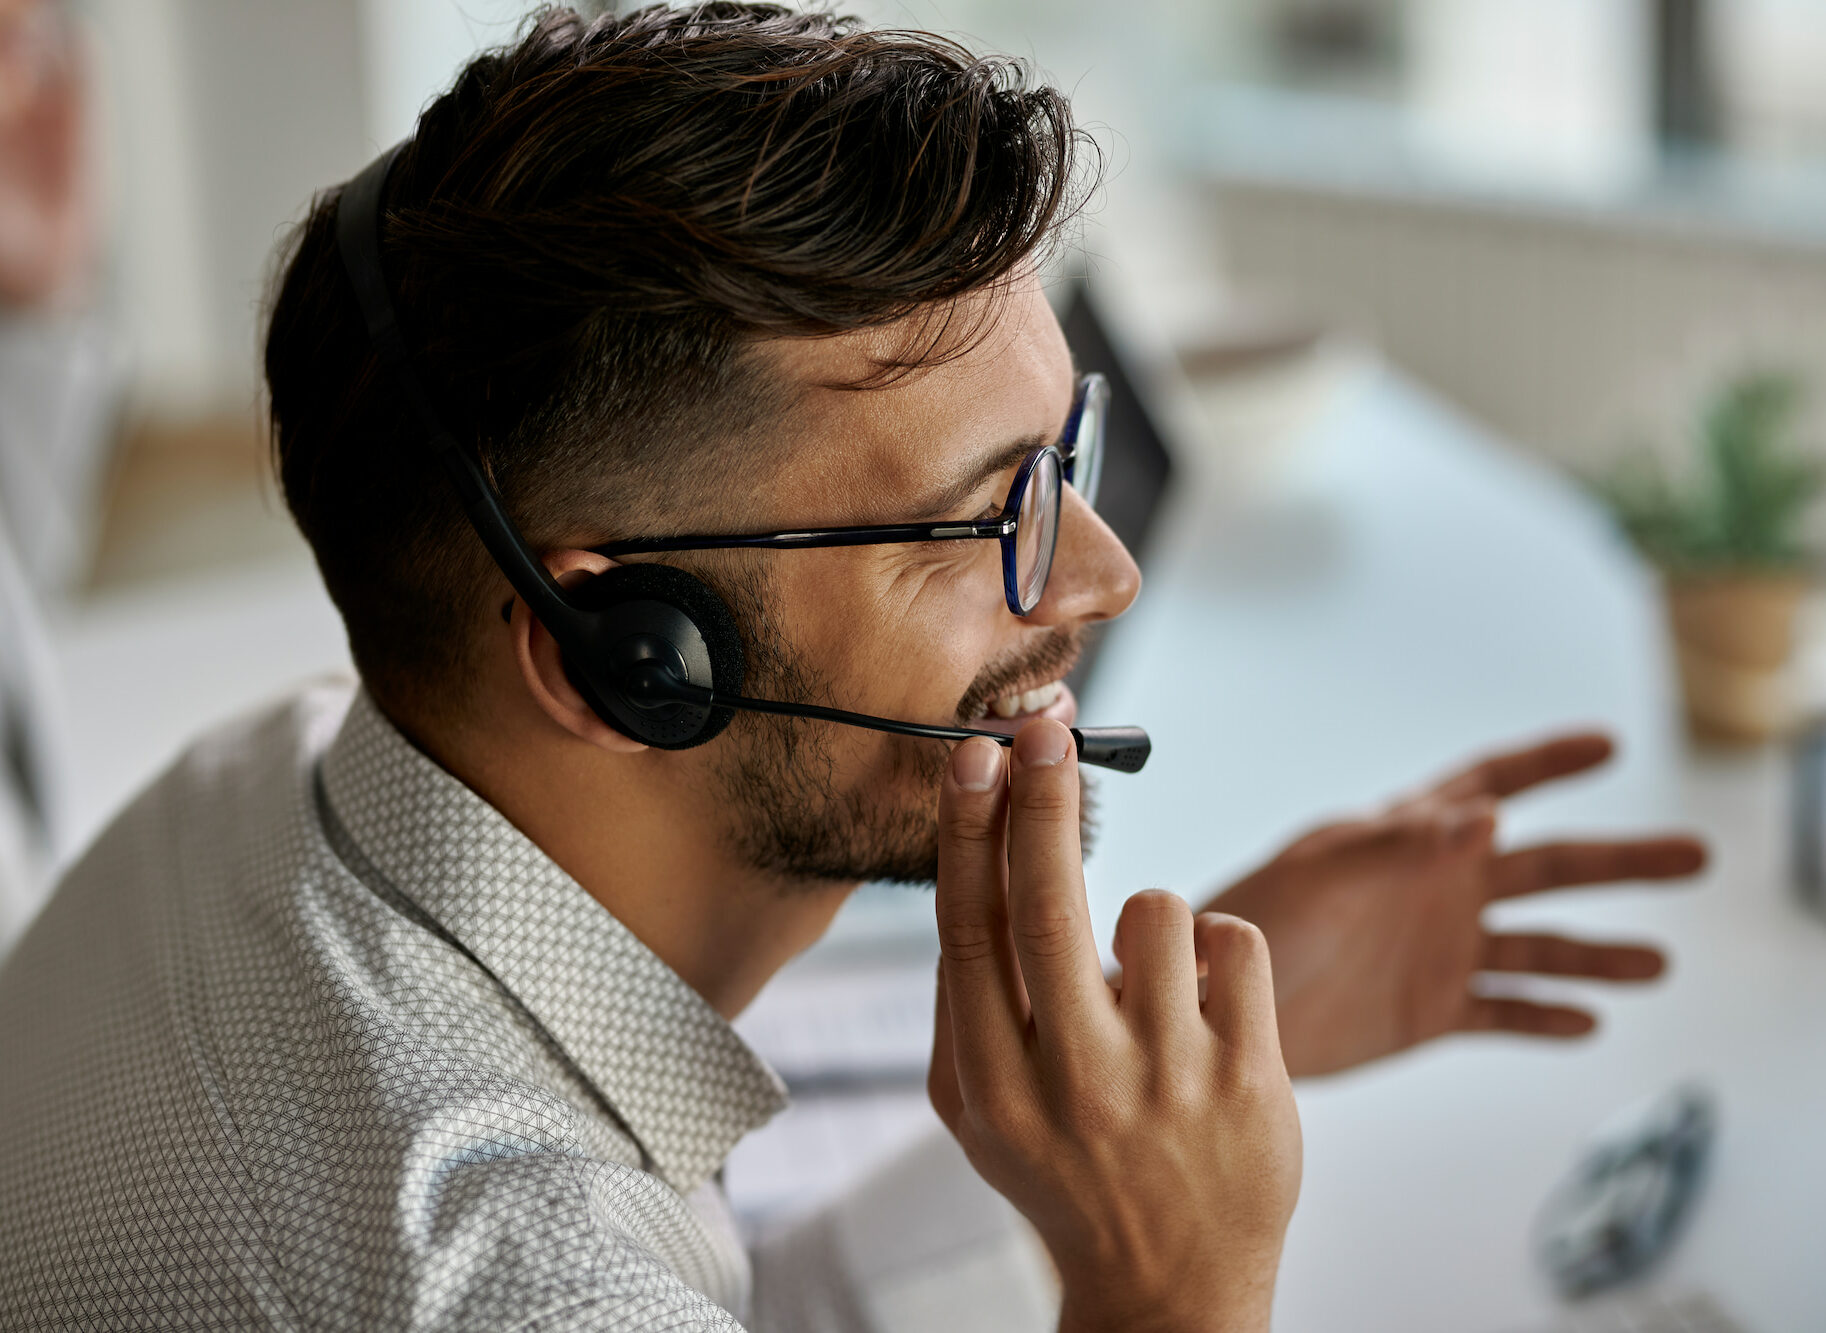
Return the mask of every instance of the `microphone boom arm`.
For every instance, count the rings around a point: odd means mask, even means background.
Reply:
[[[977,736],[986,737],[1005,747],[1012,747],[1013,737],[1004,733],[972,728],[960,728],[896,720],[816,705],[757,699],[724,693],[680,681],[675,674],[663,668],[639,672],[645,691],[672,701],[713,708],[719,707],[784,716],[809,718],[911,737],[960,741]],[[1149,757],[1152,742],[1144,729],[1137,727],[1111,727],[1107,728],[1071,728],[1080,762],[1127,773],[1139,772]]]

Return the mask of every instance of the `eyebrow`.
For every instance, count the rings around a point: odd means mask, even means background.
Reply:
[[[1006,444],[982,458],[972,470],[931,497],[926,506],[912,521],[931,521],[954,516],[957,510],[991,478],[1021,462],[1027,455],[1048,442],[1049,436],[1044,432],[1037,432]]]

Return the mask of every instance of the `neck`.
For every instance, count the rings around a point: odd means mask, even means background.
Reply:
[[[821,937],[856,884],[787,884],[735,861],[678,785],[664,752],[648,751],[609,766],[601,752],[531,713],[510,726],[407,731],[421,748],[490,803],[727,1019],[737,1016],[781,967]]]

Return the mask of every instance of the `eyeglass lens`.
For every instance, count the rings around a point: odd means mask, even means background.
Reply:
[[[1078,416],[1076,433],[1072,442],[1074,454],[1071,483],[1081,498],[1094,508],[1100,484],[1108,413],[1109,389],[1107,380],[1100,374],[1086,375],[1083,393],[1083,402]]]
[[[1015,580],[1022,614],[1028,613],[1037,605],[1046,586],[1058,534],[1062,479],[1060,459],[1055,452],[1048,450],[1037,460],[1030,474],[1020,502],[1014,539],[1016,556]]]

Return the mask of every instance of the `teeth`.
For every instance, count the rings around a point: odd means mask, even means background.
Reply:
[[[1027,691],[1010,693],[996,698],[990,706],[990,710],[999,718],[1007,719],[1026,714],[1036,713],[1048,707],[1058,699],[1062,690],[1062,682],[1054,681]]]

